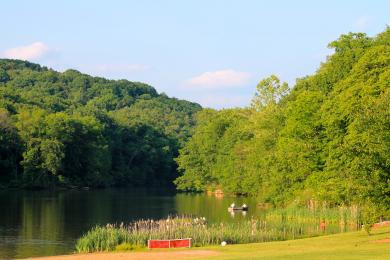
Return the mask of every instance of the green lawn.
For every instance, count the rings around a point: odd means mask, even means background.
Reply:
[[[362,231],[303,239],[278,242],[260,243],[237,245],[232,245],[224,247],[208,247],[206,248],[218,251],[222,254],[216,256],[201,259],[390,259],[390,243],[373,243],[372,241],[388,238],[390,238],[390,227],[373,230],[371,237]]]

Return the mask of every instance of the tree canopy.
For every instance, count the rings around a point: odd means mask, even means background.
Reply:
[[[258,196],[260,200],[277,204],[283,204],[314,199],[324,201],[331,204],[353,204],[367,202],[382,205],[388,209],[390,204],[390,27],[373,39],[362,33],[350,33],[329,44],[334,51],[313,75],[298,79],[294,87],[289,91],[287,84],[281,82],[277,76],[273,75],[261,81],[257,87],[251,106],[245,109],[205,110],[198,113],[194,134],[180,151],[177,161],[182,174],[176,181],[179,188],[186,190],[212,190],[218,188],[228,192]]]
[[[83,186],[140,185],[170,184],[177,176],[175,157],[192,132],[192,128],[195,122],[195,113],[202,108],[197,104],[160,94],[151,86],[141,83],[124,80],[110,80],[86,75],[74,70],[68,70],[62,73],[25,61],[1,59],[0,64],[0,182],[7,186],[46,187],[57,185]]]
[[[10,186],[43,187],[54,185],[98,186],[119,185],[146,185],[175,183],[180,190],[199,191],[221,189],[226,192],[256,196],[262,201],[282,205],[315,199],[332,205],[373,204],[390,210],[390,27],[374,38],[358,32],[347,34],[328,44],[334,51],[314,74],[298,79],[292,88],[274,75],[259,81],[250,107],[218,110],[202,108],[197,104],[169,97],[142,83],[92,77],[71,69],[60,73],[39,65],[19,60],[0,60],[0,183]]]

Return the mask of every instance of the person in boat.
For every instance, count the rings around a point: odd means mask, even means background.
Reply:
[[[244,203],[242,206],[243,209],[248,208],[248,206]]]
[[[233,208],[231,209],[235,208],[235,203],[232,203],[230,206],[230,208]]]

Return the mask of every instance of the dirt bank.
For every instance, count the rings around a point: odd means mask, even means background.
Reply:
[[[139,252],[128,252],[124,253],[120,252],[106,253],[77,254],[69,255],[54,256],[34,258],[30,258],[28,259],[41,260],[84,260],[88,259],[105,260],[148,260],[152,259],[167,260],[173,260],[193,258],[193,259],[204,256],[210,256],[217,255],[219,252],[208,250],[184,250],[178,251],[161,251]]]

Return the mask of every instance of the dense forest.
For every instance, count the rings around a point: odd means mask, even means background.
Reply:
[[[354,205],[358,204],[375,205],[389,209],[390,205],[390,28],[373,38],[361,33],[349,33],[328,44],[334,51],[314,74],[297,80],[296,85],[291,88],[273,75],[261,81],[258,85],[250,107],[219,110],[205,109],[197,114],[197,124],[193,135],[181,150],[177,162],[183,174],[175,182],[179,189],[200,191],[221,189],[225,192],[258,196],[260,201],[281,205],[292,202],[298,203],[314,199],[325,202],[329,205]]]
[[[96,187],[116,185],[170,185],[177,176],[177,165],[173,158],[178,157],[178,149],[183,146],[190,135],[195,123],[194,115],[202,108],[197,104],[168,97],[164,94],[158,94],[154,88],[145,84],[121,80],[110,80],[86,75],[74,70],[68,70],[62,73],[26,61],[2,59],[0,63],[0,186],[38,188],[58,186],[72,187],[91,186]]]
[[[33,63],[17,60],[0,59],[0,185],[6,187],[88,186],[98,187],[116,185],[159,185],[176,183],[178,189],[188,191],[222,190],[229,193],[257,196],[260,201],[281,205],[293,202],[298,203],[313,199],[332,205],[370,203],[389,209],[390,201],[390,28],[373,38],[359,32],[343,35],[328,45],[334,51],[314,74],[300,79],[291,88],[274,75],[264,79],[258,84],[250,107],[218,110],[202,108],[197,104],[168,97],[145,84],[123,80],[110,80],[86,75],[72,69],[61,73]]]

